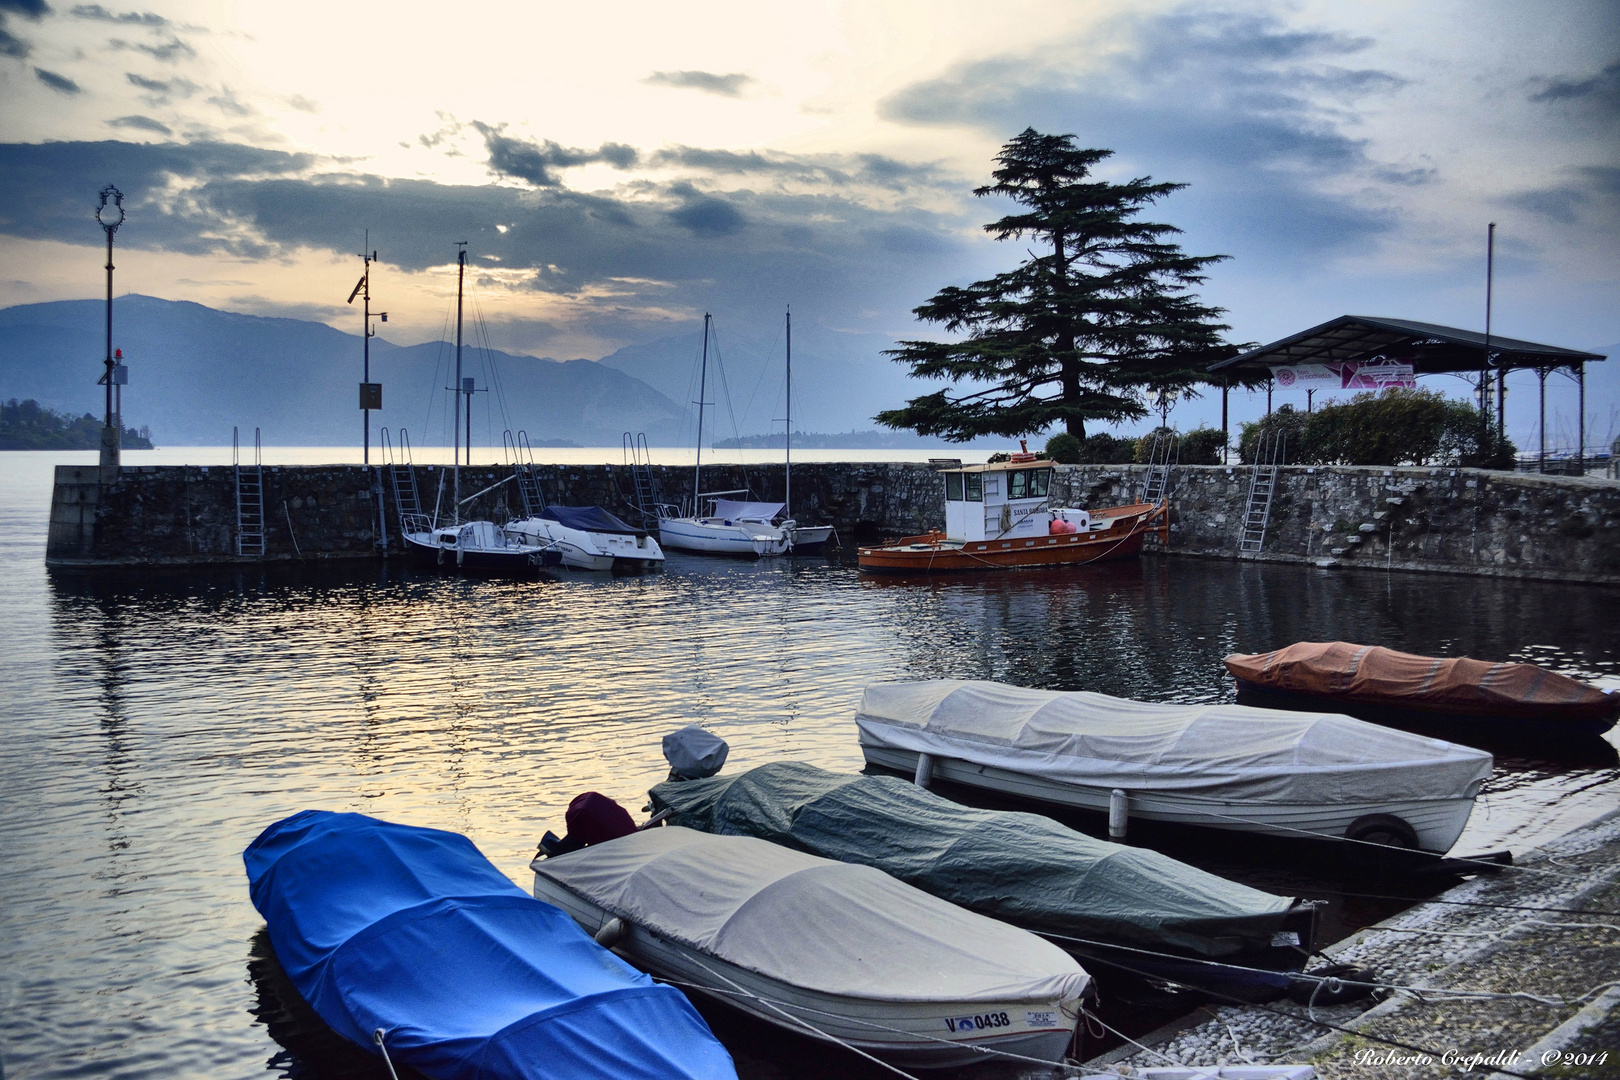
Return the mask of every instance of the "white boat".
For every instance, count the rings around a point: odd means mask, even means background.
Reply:
[[[1492,771],[1493,757],[1483,751],[1362,722],[1346,716],[1223,705],[1154,704],[1089,692],[1052,692],[979,681],[935,680],[870,685],[855,717],[866,762],[912,774],[923,784],[933,778],[1072,807],[1130,817],[1279,836],[1343,838],[1445,853],[1462,833],[1479,790]]]
[[[657,977],[716,998],[763,1021],[819,1040],[841,1042],[898,1065],[949,1066],[990,1059],[999,1050],[1049,1062],[1060,1061],[1069,1045],[1090,978],[1073,958],[1048,941],[923,893],[873,868],[827,860],[751,837],[713,835],[676,827],[649,829],[557,857],[534,860],[534,896],[566,911],[599,941]]]
[[[488,521],[470,521],[434,528],[424,519],[419,521],[406,521],[403,533],[407,551],[419,561],[430,561],[438,568],[463,572],[523,576],[542,568],[561,565],[562,553],[549,544],[535,542]]]
[[[666,558],[657,540],[645,530],[635,528],[602,508],[594,506],[575,507],[548,505],[538,515],[511,522],[506,527],[507,532],[518,535],[533,543],[555,547],[560,553],[562,565],[576,569],[630,573],[661,569]]]

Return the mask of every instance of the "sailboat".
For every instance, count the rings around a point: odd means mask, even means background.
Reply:
[[[407,550],[420,561],[430,560],[441,569],[524,577],[545,566],[559,566],[563,554],[552,544],[541,544],[487,520],[461,521],[460,507],[482,492],[463,500],[460,495],[460,472],[462,449],[462,395],[468,396],[467,442],[466,448],[469,465],[471,449],[471,379],[463,380],[462,371],[464,281],[466,262],[465,243],[458,249],[458,280],[456,322],[456,373],[454,391],[455,445],[451,515],[449,522],[439,522],[437,506],[432,520],[420,515],[403,523],[402,532]]]
[[[801,526],[791,515],[791,438],[792,432],[791,313],[790,309],[785,315],[786,362],[785,413],[785,483],[782,526],[789,534],[791,551],[801,553],[818,551],[833,534],[833,526]]]
[[[698,402],[697,446],[690,517],[659,516],[659,539],[664,548],[701,553],[760,557],[785,554],[792,548],[792,536],[785,528],[771,524],[785,504],[732,500],[720,496],[746,495],[746,491],[701,492],[701,451],[706,389],[707,360],[712,315],[704,315],[704,331]],[[706,499],[711,503],[712,512],[706,516],[700,512]]]

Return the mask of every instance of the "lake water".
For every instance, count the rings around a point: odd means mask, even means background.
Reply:
[[[331,1077],[336,1067],[292,1055],[271,1037],[250,965],[261,920],[248,900],[239,853],[267,823],[306,807],[348,810],[463,832],[525,888],[536,841],[579,791],[598,789],[637,811],[665,771],[658,744],[665,732],[696,720],[731,741],[731,770],[788,757],[851,772],[862,765],[851,719],[863,685],[878,679],[954,676],[1190,702],[1230,699],[1220,657],[1306,639],[1357,639],[1425,653],[1523,659],[1620,687],[1617,590],[1455,577],[1332,571],[1187,559],[918,583],[866,578],[824,559],[733,562],[674,556],[662,575],[514,583],[409,575],[396,566],[126,575],[107,581],[49,577],[42,566],[52,464],[94,455],[0,453],[0,718],[0,1055],[6,1077]],[[1620,805],[1612,747],[1580,762],[1503,759],[1458,850],[1524,849]],[[772,1044],[719,1019],[749,1077],[831,1076],[839,1061]],[[1225,873],[1311,892],[1286,867],[1219,864]],[[210,461],[189,451],[154,451],[177,460]]]

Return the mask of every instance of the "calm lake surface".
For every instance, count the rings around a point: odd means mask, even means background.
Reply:
[[[262,1022],[264,985],[249,975],[259,918],[248,899],[240,852],[267,823],[306,807],[346,810],[463,832],[525,889],[536,842],[578,792],[598,789],[636,811],[665,771],[658,744],[667,731],[696,720],[731,742],[730,771],[789,757],[848,772],[862,767],[851,718],[864,684],[881,678],[970,677],[1173,701],[1231,700],[1220,658],[1306,639],[1350,639],[1426,653],[1527,660],[1620,687],[1620,591],[1460,577],[1325,571],[1173,558],[1089,570],[997,575],[920,583],[867,579],[825,559],[734,562],[672,556],[663,575],[510,583],[410,575],[397,566],[125,576],[114,580],[51,579],[42,567],[52,465],[87,455],[0,453],[0,720],[0,1058],[6,1078],[335,1076],[330,1066],[288,1053]],[[1503,758],[1457,850],[1525,849],[1620,805],[1612,745],[1580,762]],[[718,1020],[747,1077],[830,1076],[838,1063],[789,1050]],[[1247,881],[1308,889],[1281,867],[1220,866]]]

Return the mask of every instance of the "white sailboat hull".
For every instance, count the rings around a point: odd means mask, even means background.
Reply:
[[[507,524],[506,530],[543,545],[553,545],[561,552],[563,565],[575,569],[598,571],[659,569],[664,564],[665,555],[657,540],[651,537],[589,531],[572,528],[544,518],[527,518]]]
[[[1422,850],[1443,854],[1451,848],[1467,824],[1475,799],[1474,794],[1426,799],[1383,799],[1322,804],[1272,803],[1202,797],[1175,791],[1128,791],[1128,814],[1133,818],[1294,838],[1311,837],[1341,838],[1355,820],[1369,814],[1390,814],[1412,826]],[[1112,789],[1081,786],[1039,776],[948,757],[934,757],[930,775],[946,781],[1043,802],[1108,814]],[[893,747],[862,745],[867,763],[915,775],[919,753]]]
[[[632,924],[625,924],[612,949],[637,966],[686,990],[694,990],[750,1014],[758,1020],[822,1041],[840,1041],[900,1066],[947,1067],[976,1063],[991,1058],[981,1047],[1048,1061],[1060,1061],[1073,1035],[1074,1003],[1060,1000],[1009,1000],[1004,1002],[888,1001],[819,992],[755,972]],[[593,937],[613,918],[605,909],[537,873],[532,895],[567,912]]]
[[[659,540],[665,548],[698,553],[731,555],[756,558],[787,553],[791,546],[790,537],[782,529],[753,522],[731,522],[715,518],[666,518],[659,522]]]

